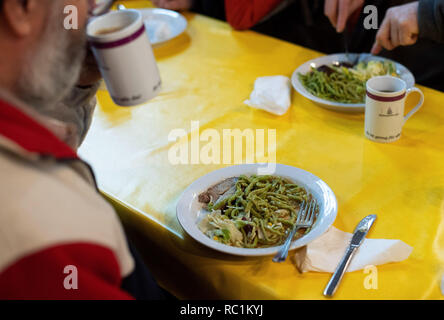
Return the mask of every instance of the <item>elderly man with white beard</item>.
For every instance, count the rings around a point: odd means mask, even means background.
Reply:
[[[0,0],[0,299],[162,299],[172,297],[159,287],[127,240],[119,220],[113,209],[99,194],[92,171],[87,163],[78,158],[76,151],[87,131],[95,103],[95,94],[100,76],[92,56],[87,54],[86,25],[96,0]],[[78,11],[79,30],[64,30],[63,25],[64,16],[63,11],[66,5],[75,5]]]

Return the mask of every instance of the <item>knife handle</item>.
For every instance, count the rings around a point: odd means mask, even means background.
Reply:
[[[335,292],[353,256],[357,248],[358,247],[349,246],[343,257],[331,278],[330,279],[325,289],[323,294],[326,296],[331,297]]]

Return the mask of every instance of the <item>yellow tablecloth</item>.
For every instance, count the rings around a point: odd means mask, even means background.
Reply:
[[[276,150],[277,162],[298,167],[313,173],[325,181],[335,193],[339,208],[334,226],[344,231],[352,232],[357,222],[367,214],[377,213],[378,219],[368,237],[400,239],[414,248],[411,256],[404,262],[377,266],[378,276],[377,289],[365,289],[364,282],[368,274],[358,271],[346,274],[334,299],[444,299],[439,289],[444,272],[444,94],[424,87],[425,103],[422,109],[406,123],[401,140],[391,144],[380,144],[369,141],[363,135],[364,115],[339,113],[323,109],[293,91],[292,105],[288,113],[280,117],[249,108],[242,102],[250,95],[256,77],[270,75],[290,75],[296,67],[320,54],[301,47],[252,32],[235,32],[225,23],[191,13],[185,13],[189,25],[186,33],[155,50],[163,84],[162,92],[158,97],[142,106],[125,108],[115,106],[106,91],[98,92],[98,104],[91,129],[80,151],[80,155],[90,162],[95,170],[100,188],[116,206],[126,226],[138,232],[142,253],[148,256],[149,266],[162,286],[181,298],[266,299],[323,299],[322,292],[331,275],[326,273],[299,273],[290,259],[282,264],[271,263],[271,257],[245,258],[226,255],[204,247],[187,236],[177,221],[175,208],[178,198],[187,186],[200,176],[226,165],[171,165],[168,159],[168,152],[175,142],[168,141],[169,132],[182,127],[190,134],[192,121],[199,121],[200,129],[213,128],[222,133],[222,129],[276,129],[277,139]],[[144,7],[147,1],[126,1],[127,6]]]

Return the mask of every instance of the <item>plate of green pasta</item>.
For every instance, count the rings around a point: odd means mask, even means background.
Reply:
[[[408,88],[413,87],[415,83],[415,79],[412,73],[404,66],[394,61],[381,57],[368,54],[359,54],[352,53],[348,54],[336,54],[320,57],[306,62],[295,70],[292,76],[292,84],[296,91],[305,97],[323,107],[334,110],[344,112],[364,112],[365,108],[366,84],[367,80],[375,76],[388,75],[399,77],[405,81]]]
[[[290,249],[299,248],[319,237],[330,227],[336,218],[337,210],[337,202],[334,193],[326,183],[314,175],[304,170],[291,166],[280,164],[276,164],[273,174],[265,174],[261,172],[262,164],[244,164],[224,168],[211,172],[196,180],[183,192],[176,206],[177,217],[182,227],[188,235],[204,245],[213,249],[230,254],[244,256],[261,256],[275,254],[284,242],[295,223],[298,212],[302,205],[312,200],[316,200],[315,221],[312,227],[308,229],[302,229],[294,237]]]

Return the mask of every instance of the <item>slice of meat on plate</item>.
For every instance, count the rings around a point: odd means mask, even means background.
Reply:
[[[202,193],[198,195],[198,201],[202,203],[207,203],[211,202],[215,203],[218,199],[228,191],[231,191],[235,185],[238,179],[237,177],[233,177],[224,180],[219,183],[215,185],[214,185],[207,190]]]

